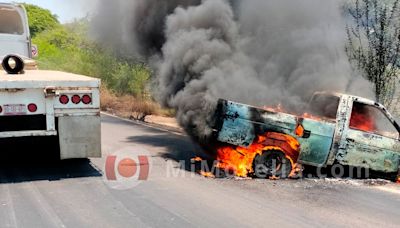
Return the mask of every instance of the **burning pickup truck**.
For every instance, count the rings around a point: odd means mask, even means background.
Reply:
[[[311,101],[310,113],[298,116],[266,108],[258,108],[225,100],[220,100],[215,114],[216,122],[214,129],[215,137],[219,143],[224,143],[217,150],[218,168],[230,168],[239,176],[246,176],[253,173],[264,176],[288,177],[297,164],[316,167],[329,167],[337,164],[346,167],[356,167],[383,174],[387,177],[396,178],[399,171],[400,149],[399,133],[400,128],[392,116],[383,105],[364,98],[349,95],[333,93],[315,93]]]

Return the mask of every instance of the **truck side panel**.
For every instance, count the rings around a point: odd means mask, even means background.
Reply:
[[[385,137],[351,129],[347,131],[346,149],[347,148],[346,152],[342,158],[338,159],[339,163],[356,167],[370,168],[371,170],[389,173],[394,173],[398,171],[400,156],[398,152],[400,149],[396,139],[392,139]]]
[[[240,146],[249,147],[257,135],[262,134],[268,131],[272,131],[287,134],[293,133],[296,126],[296,120],[293,116],[285,114],[269,112],[265,110],[259,109],[249,106],[233,102],[220,100],[220,102],[218,114],[219,124],[222,128],[218,130],[218,141]]]
[[[300,118],[284,113],[276,113],[261,109],[233,102],[220,100],[219,109],[217,112],[219,129],[217,129],[218,133],[218,141],[238,146],[247,147],[251,145],[256,136],[269,132],[276,132],[286,134],[297,138],[300,144],[300,162],[313,165],[323,165],[327,160],[332,144],[335,128],[335,124],[326,122]],[[299,137],[295,134],[295,130],[299,123],[303,125],[304,129],[310,133],[303,138]]]
[[[320,166],[325,165],[326,161],[327,161],[332,144],[335,130],[335,124],[331,123],[317,121],[309,119],[304,119],[302,123],[303,129],[310,131],[310,138],[299,138],[298,140],[301,146],[301,151],[299,161],[300,163],[309,165]]]

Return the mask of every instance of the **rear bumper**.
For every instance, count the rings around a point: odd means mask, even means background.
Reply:
[[[53,136],[57,135],[56,124],[56,120],[53,115],[37,114],[39,115],[26,115],[4,116],[0,116],[0,138],[30,137],[41,136]]]
[[[25,137],[48,136],[55,136],[57,135],[57,131],[44,131],[36,130],[34,131],[18,131],[4,132],[0,132],[0,138],[4,138],[21,137]]]

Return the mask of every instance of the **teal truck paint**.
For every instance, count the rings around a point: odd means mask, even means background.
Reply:
[[[216,123],[214,127],[216,134],[217,141],[237,146],[249,147],[257,136],[270,132],[274,132],[292,136],[300,143],[300,147],[298,163],[319,167],[324,167],[337,163],[348,166],[367,168],[377,172],[392,173],[397,173],[399,169],[400,153],[399,126],[391,115],[382,105],[366,99],[350,95],[331,93],[316,93],[310,103],[312,115],[318,118],[305,118],[281,112],[275,112],[260,108],[225,100],[220,100],[216,114]],[[296,129],[300,124],[305,131],[301,137],[296,134]]]

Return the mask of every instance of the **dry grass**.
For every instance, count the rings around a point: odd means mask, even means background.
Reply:
[[[101,87],[101,110],[123,117],[143,121],[145,120],[146,116],[151,115],[166,116],[171,117],[174,115],[173,111],[167,109],[163,109],[160,105],[155,102],[151,100],[138,99],[133,96],[126,95],[120,96],[117,95],[105,87]]]

